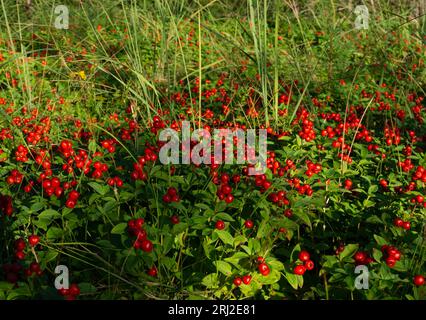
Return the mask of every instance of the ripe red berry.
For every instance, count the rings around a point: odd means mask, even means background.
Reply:
[[[20,238],[15,241],[15,249],[18,251],[23,251],[25,249],[26,245],[25,241],[23,240],[25,239]]]
[[[355,261],[358,263],[362,263],[364,262],[366,258],[366,254],[364,252],[360,251],[358,251],[354,256]]]
[[[392,257],[388,257],[387,259],[386,257],[386,264],[391,268],[393,268],[395,265],[397,260],[396,259]]]
[[[260,255],[257,259],[257,263],[264,263],[265,261],[266,260],[262,257]]]
[[[402,224],[403,229],[408,230],[410,230],[411,226],[410,222],[408,221],[403,222],[403,226]]]
[[[249,285],[251,281],[252,277],[251,275],[247,275],[242,277],[244,278],[242,279],[244,284]]]
[[[254,224],[252,220],[251,219],[247,219],[249,220],[246,220],[244,226],[245,224],[245,227],[249,229],[253,228]]]
[[[304,250],[300,252],[298,257],[302,262],[306,262],[306,261],[310,260],[310,255],[308,251]]]
[[[151,252],[153,249],[153,245],[151,241],[146,239],[141,242],[141,249],[146,252]]]
[[[80,289],[77,284],[74,283],[70,285],[69,290],[69,294],[74,297],[79,295],[80,293]]]
[[[394,225],[398,227],[402,227],[404,222],[403,220],[399,218],[395,218],[394,223]]]
[[[40,239],[40,237],[36,235],[31,235],[30,237],[29,235],[28,241],[30,245],[30,246],[34,247],[35,246],[39,243]]]
[[[180,220],[179,221],[179,216],[175,215],[173,215],[170,219],[172,224],[179,224]]]
[[[415,277],[414,275],[413,282],[416,286],[420,286],[424,285],[425,281],[425,278],[421,275],[416,275]]]
[[[353,184],[351,180],[348,179],[344,181],[344,185],[345,189],[350,190]]]
[[[305,266],[301,265],[297,265],[294,269],[294,274],[299,275],[303,275],[306,271],[306,270]]]
[[[35,272],[36,273],[40,271],[41,269],[40,270],[40,265],[36,262],[32,262],[30,265],[29,270],[30,268],[31,272]]]
[[[149,270],[148,268],[147,274],[152,277],[156,277],[158,273],[158,271],[156,267],[154,266],[152,266]]]
[[[19,260],[23,260],[25,257],[25,253],[22,251],[17,251],[15,254],[16,259]]]
[[[259,272],[264,276],[265,276],[269,275],[270,271],[269,267],[266,263],[262,262],[264,263],[260,263],[258,267]]]
[[[315,265],[314,266],[314,262],[311,260],[307,260],[309,261],[306,261],[304,265],[307,270],[313,270]]]
[[[225,224],[222,220],[218,220],[215,225],[215,228],[219,230],[223,230],[225,228]]]
[[[234,285],[238,287],[239,286],[242,284],[242,279],[240,277],[236,277],[233,281]]]
[[[424,197],[420,195],[417,195],[416,197],[416,201],[419,203],[423,203],[424,201]]]

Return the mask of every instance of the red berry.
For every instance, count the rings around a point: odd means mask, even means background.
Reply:
[[[225,228],[225,224],[222,220],[218,220],[215,225],[215,228],[219,230],[223,230]]]
[[[233,281],[234,285],[238,287],[239,286],[242,284],[242,279],[240,277],[236,277]]]
[[[254,224],[252,220],[251,219],[247,219],[249,220],[246,220],[244,226],[245,224],[245,227],[249,229],[253,228]]]
[[[153,245],[151,241],[146,239],[141,242],[141,249],[146,252],[151,252],[153,249]]]
[[[266,263],[262,262],[264,263],[260,263],[258,267],[259,272],[264,276],[265,276],[269,275],[270,271],[269,267]]]
[[[21,238],[20,238],[15,241],[15,249],[18,251],[23,251],[25,249],[26,245],[25,241]]]
[[[15,254],[16,259],[19,260],[23,260],[25,257],[25,253],[22,251],[17,251]]]
[[[303,275],[306,271],[306,270],[305,266],[301,265],[297,265],[294,269],[294,274],[299,275]]]
[[[420,286],[424,285],[425,281],[425,278],[421,275],[416,275],[415,277],[414,275],[413,282],[416,286]]]
[[[410,222],[408,221],[405,222],[404,221],[402,227],[406,230],[410,230],[411,226]]]
[[[306,261],[310,260],[310,256],[309,252],[308,252],[304,250],[300,252],[298,257],[302,262],[306,262]]]
[[[40,237],[36,235],[31,235],[30,237],[29,235],[28,241],[30,245],[30,246],[34,247],[35,246],[39,243],[40,239]]]
[[[386,264],[391,268],[395,266],[397,260],[392,257],[388,257],[386,260]]]
[[[80,289],[77,284],[74,283],[70,285],[69,290],[69,294],[75,297],[76,295],[77,297],[80,293]]]
[[[394,225],[398,227],[402,227],[404,222],[403,220],[399,218],[395,218],[394,223]]]
[[[311,260],[307,260],[309,261],[306,261],[304,265],[307,270],[313,270],[314,268],[314,262]]]
[[[242,278],[244,279],[242,279],[244,284],[249,285],[251,281],[252,277],[251,275],[247,275]]]
[[[157,268],[154,266],[152,266],[147,272],[148,275],[152,277],[156,277],[158,273],[158,272]]]
[[[40,267],[40,265],[36,262],[32,262],[30,265],[29,270],[30,268],[31,272],[35,272],[36,273],[41,270]]]
[[[354,256],[355,261],[358,263],[362,263],[364,262],[366,258],[366,254],[364,252],[360,251],[358,251]]]
[[[179,216],[175,215],[173,215],[170,219],[172,224],[179,224],[180,220],[179,221]]]

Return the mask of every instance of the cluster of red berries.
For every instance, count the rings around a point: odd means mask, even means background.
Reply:
[[[395,145],[399,145],[400,141],[401,143],[400,130],[397,128],[392,129],[388,127],[385,127],[384,132],[384,133],[386,140],[386,144],[389,146],[393,144]]]
[[[230,181],[230,177],[227,173],[223,173],[220,177],[220,182],[218,178],[214,179],[216,183],[220,184],[216,194],[220,200],[224,201],[227,203],[231,203],[234,201],[234,197],[232,194],[233,188],[229,185]],[[238,184],[239,180],[239,176],[235,175],[237,176],[233,176],[233,182]]]
[[[180,201],[180,198],[176,189],[177,188],[171,187],[169,187],[166,194],[164,194],[162,198],[165,203],[178,202]]]
[[[241,278],[242,277],[235,277],[233,281],[234,285],[237,287],[238,287],[242,284],[249,285],[252,279],[252,276],[250,275],[246,275]]]
[[[295,178],[291,179],[288,180],[288,181],[291,187],[296,188],[296,189],[300,195],[306,195],[310,197],[313,193],[313,190],[309,184],[302,184],[300,180],[301,179]]]
[[[421,180],[422,182],[426,182],[426,169],[422,166],[418,166],[413,174],[412,178],[414,181],[417,180]]]
[[[403,161],[398,161],[398,167],[399,165],[404,172],[408,172],[412,170],[414,168],[414,164],[412,163],[411,159],[408,158]]]
[[[18,145],[17,150],[15,153],[16,161],[20,162],[24,162],[28,161],[28,150],[25,146],[21,145]]]
[[[314,128],[314,124],[313,121],[308,120],[308,119],[310,115],[308,111],[304,108],[301,108],[297,113],[297,117],[294,121],[294,123],[296,123],[300,121],[302,122],[302,130],[298,133],[301,138],[308,142],[314,140],[316,136]]]
[[[117,143],[118,142],[114,139],[108,139],[101,141],[101,144],[103,148],[107,149],[109,153],[114,153],[116,149],[115,146]]]
[[[59,178],[55,177],[54,177],[51,179],[46,178],[42,180],[42,185],[43,191],[46,195],[50,197],[54,194],[59,199],[62,195],[64,190],[61,186],[61,184]],[[28,193],[31,189],[34,183],[32,180],[28,185],[23,188],[28,188]]]
[[[411,199],[411,203],[417,203],[423,205],[426,209],[426,203],[424,197],[421,195],[417,195],[417,196]]]
[[[134,249],[140,249],[146,252],[151,252],[153,249],[153,245],[151,241],[147,239],[147,232],[143,229],[144,219],[142,218],[136,218],[138,219],[133,219],[128,221],[128,232],[130,236],[136,236],[136,240],[133,244]]]
[[[255,178],[255,184],[256,186],[261,188],[261,193],[265,192],[267,190],[271,187],[272,183],[271,182],[267,180],[266,175],[262,174],[263,175],[256,175]]]
[[[74,151],[72,146],[72,142],[71,142],[68,140],[62,140],[59,146],[59,152],[63,154],[65,158],[68,158],[72,155],[74,155]]]
[[[12,264],[8,263],[6,263],[2,265],[3,273],[4,271],[6,281],[10,283],[15,284],[19,279],[19,274],[22,270],[23,268],[21,264],[17,262],[16,262]]]
[[[80,289],[78,285],[79,284],[72,283],[69,287],[68,289],[64,288],[59,289],[58,292],[61,296],[65,297],[66,300],[75,300],[78,295],[80,295]]]
[[[268,200],[276,204],[281,207],[282,206],[291,204],[290,203],[290,202],[286,195],[286,191],[282,190],[279,190],[281,191],[270,193],[268,196]]]
[[[314,262],[310,259],[310,255],[308,251],[304,250],[303,250],[299,253],[298,258],[298,260],[303,263],[303,265],[301,264],[296,265],[293,270],[294,274],[299,275],[304,275],[304,273],[308,270],[313,270],[315,265],[314,266]]]
[[[306,163],[308,170],[304,173],[309,177],[310,177],[314,175],[314,174],[318,174],[322,169],[322,167],[320,163],[316,164],[309,160]]]
[[[270,269],[268,265],[266,263],[264,258],[259,256],[257,259],[258,267],[258,271],[264,276],[268,276],[270,273]]]
[[[384,258],[387,265],[391,268],[392,268],[395,266],[396,262],[400,260],[401,258],[401,253],[397,248],[393,246],[383,245],[381,248],[381,250],[383,254],[383,258]]]
[[[100,161],[96,161],[93,165],[95,169],[92,173],[91,177],[95,179],[100,179],[103,175],[104,173],[108,171],[108,165],[105,163],[101,163]]]
[[[275,156],[275,152],[271,151],[267,151],[268,156],[266,160],[266,162],[267,168],[271,170],[273,174],[276,174],[278,169],[280,169],[280,164],[278,160],[276,160]],[[284,174],[284,170],[283,172],[282,176]]]
[[[24,239],[20,238],[15,241],[14,249],[15,247],[15,258],[18,260],[22,260],[25,258],[25,254],[24,251],[26,247],[26,243]],[[36,235],[30,235],[28,238],[28,242],[31,247],[35,247],[40,241],[40,237]]]
[[[25,276],[30,277],[34,274],[37,276],[39,276],[43,275],[43,271],[41,269],[40,264],[35,261],[31,262],[31,263],[28,268],[24,269],[24,272]]]
[[[159,116],[154,116],[151,128],[151,132],[154,132],[152,133],[157,134],[158,131],[164,128],[166,124],[165,123]]]
[[[410,222],[408,221],[404,221],[400,218],[395,218],[394,223],[395,226],[398,227],[402,228],[406,230],[410,230],[411,226]]]
[[[131,178],[135,180],[144,180],[148,179],[146,174],[143,170],[145,165],[150,161],[154,162],[157,160],[158,156],[151,148],[146,148],[144,156],[139,157],[137,162],[133,164],[133,169],[134,169],[131,174]]]
[[[13,169],[10,173],[10,175],[6,178],[6,182],[11,185],[14,184],[18,184],[22,183],[23,179],[23,174],[18,171],[17,169]]]
[[[331,126],[327,126],[326,129],[325,129],[321,131],[321,136],[330,138],[334,138],[336,134],[334,131],[334,130]]]
[[[296,168],[296,167],[293,161],[289,159],[286,160],[286,164],[285,166],[280,168],[278,172],[278,175],[282,177],[284,174],[290,170],[295,170]]]
[[[122,179],[116,176],[117,177],[112,177],[107,180],[108,185],[113,186],[121,187],[123,186],[123,182]]]
[[[80,194],[75,190],[71,190],[71,191],[68,195],[68,197],[66,203],[65,202],[66,207],[70,208],[71,209],[75,207],[80,196]]]
[[[13,212],[13,208],[12,197],[7,195],[1,195],[0,193],[0,213],[2,213],[6,215],[7,216],[11,216]]]
[[[371,258],[368,252],[364,251],[357,251],[354,256],[355,264],[358,265],[366,265],[371,263],[375,261],[374,260],[372,257]]]

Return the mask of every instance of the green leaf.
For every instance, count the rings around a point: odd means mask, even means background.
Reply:
[[[301,219],[303,222],[311,228],[312,228],[311,222],[309,217],[304,211],[300,210],[295,210],[294,213],[294,215]]]
[[[224,243],[229,245],[233,245],[234,241],[234,239],[231,234],[227,231],[223,230],[215,230],[215,232]]]
[[[47,239],[50,240],[56,240],[62,238],[63,234],[63,229],[61,228],[54,227],[50,227],[46,234]]]
[[[346,245],[343,251],[339,254],[339,258],[341,261],[346,260],[348,260],[344,258],[350,258],[355,254],[359,247],[359,245],[357,244],[350,244]]]
[[[127,223],[119,223],[118,225],[114,226],[112,230],[111,229],[111,234],[123,234],[127,227]]]
[[[381,246],[386,245],[388,243],[383,237],[376,235],[373,236],[377,243]]]
[[[201,283],[209,289],[214,289],[219,287],[219,284],[218,277],[217,273],[211,273],[203,278]]]
[[[299,282],[298,277],[302,277],[303,276],[292,274],[294,273],[285,272],[285,277],[290,285],[296,290],[297,290],[299,286]]]
[[[49,221],[49,222],[57,218],[61,218],[61,214],[57,211],[52,209],[49,209],[45,210],[38,215],[39,220],[40,219]]]
[[[375,248],[373,248],[373,250],[372,254],[374,259],[378,262],[380,262],[383,256],[383,253],[379,250]]]
[[[217,270],[224,274],[224,275],[229,276],[232,274],[232,266],[228,263],[224,261],[215,261],[212,263],[216,266]]]
[[[107,185],[102,185],[96,182],[89,182],[88,185],[92,187],[96,192],[103,196],[103,195],[107,194],[110,189],[111,188]]]
[[[231,222],[235,221],[230,215],[224,212],[220,212],[215,215],[215,219],[223,220],[226,221]]]

